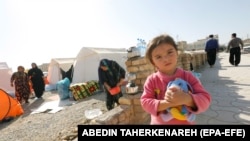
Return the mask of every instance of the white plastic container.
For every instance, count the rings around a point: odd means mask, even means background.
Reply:
[[[140,50],[136,47],[131,47],[126,51],[128,52],[127,56],[128,58],[139,57],[140,55]]]
[[[85,117],[88,119],[93,119],[97,117],[98,116],[102,115],[102,111],[99,109],[92,109],[88,110],[85,110]]]

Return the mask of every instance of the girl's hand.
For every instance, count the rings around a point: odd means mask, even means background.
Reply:
[[[186,105],[184,104],[188,103],[190,95],[189,97],[188,94],[184,93],[179,87],[172,87],[170,88],[166,91],[164,99],[168,102],[171,103],[176,106],[182,105]]]

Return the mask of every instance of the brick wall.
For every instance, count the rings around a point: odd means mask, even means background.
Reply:
[[[136,78],[135,82],[137,86],[138,84],[139,90],[143,90],[143,86],[146,79],[148,75],[152,74],[156,70],[155,68],[146,58],[142,57],[138,57],[136,58],[128,59],[125,63],[127,68],[127,72],[135,73],[136,74]],[[206,54],[203,52],[179,52],[179,56],[177,64],[177,66],[184,69],[185,70],[191,70],[190,65],[190,63],[192,63],[194,68],[194,70],[198,69],[203,65],[205,64],[206,60]]]
[[[140,97],[142,93],[134,94],[136,95],[126,94],[124,92],[124,96],[119,99],[119,101],[120,105],[110,111],[109,111],[94,119],[89,123],[92,124],[144,124],[149,124],[150,119],[150,115],[143,110],[141,106],[140,99]],[[154,72],[155,72],[155,68],[143,57],[140,57],[136,58],[130,59],[126,61],[127,70],[128,72],[132,72],[136,74],[136,78],[135,82],[139,87],[141,91],[144,83],[148,75],[149,75]],[[192,63],[194,68],[194,70],[199,69],[203,64],[204,66],[207,60],[205,52],[183,52],[179,54],[178,62],[177,66],[182,68],[186,70],[190,70],[190,63]]]
[[[97,118],[92,120],[90,123],[91,124],[109,125],[126,124],[149,124],[150,119],[150,115],[143,110],[141,106],[140,99],[141,93],[139,93],[135,95],[129,95],[127,94],[120,98],[119,100],[120,106],[118,106],[110,111],[107,112],[103,114]]]
[[[128,59],[125,63],[127,68],[127,72],[135,73],[136,77],[135,83],[138,87],[139,90],[142,90],[143,86],[144,83],[148,75],[153,74],[151,73],[155,72],[155,69],[146,58],[142,57],[136,57],[138,58],[134,58]]]

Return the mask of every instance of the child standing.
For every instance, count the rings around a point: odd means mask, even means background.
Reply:
[[[172,107],[176,107],[180,105],[185,105],[189,111],[193,114],[198,114],[204,112],[209,108],[211,101],[210,95],[204,88],[198,79],[190,72],[177,67],[178,55],[178,51],[177,46],[174,40],[171,36],[167,35],[159,35],[153,39],[148,45],[146,54],[146,58],[156,67],[157,71],[149,76],[148,77],[144,85],[144,89],[143,93],[141,97],[141,105],[145,111],[151,114],[151,124],[194,124],[194,122],[190,122],[186,120],[182,120],[172,119],[169,121],[164,121],[160,115],[167,109]],[[177,78],[181,78],[187,81],[191,86],[193,90],[193,93],[186,93],[179,89],[175,88],[171,88],[166,91],[167,84],[171,81],[175,80]]]

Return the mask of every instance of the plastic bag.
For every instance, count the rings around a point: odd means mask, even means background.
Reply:
[[[69,90],[70,82],[68,78],[64,78],[64,79],[57,82],[57,91],[61,100],[63,100],[69,98],[70,94],[69,95]]]
[[[85,110],[85,117],[88,119],[93,119],[98,116],[102,114],[102,111],[99,109],[91,109],[89,110]]]

